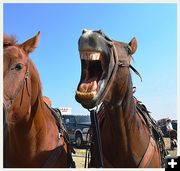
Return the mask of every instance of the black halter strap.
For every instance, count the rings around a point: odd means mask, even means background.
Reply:
[[[103,160],[102,146],[101,137],[100,125],[97,115],[98,117],[98,107],[95,109],[90,110],[91,126],[93,133],[93,137],[94,139],[92,140],[95,146],[97,147],[96,152],[97,159],[99,162],[99,168],[103,168],[104,167]]]
[[[121,67],[129,67],[129,68],[133,70],[131,71],[135,71],[134,72],[138,77],[139,75],[139,77],[142,82],[142,78],[139,72],[130,64],[124,64],[123,62],[119,61],[118,65]]]
[[[102,93],[97,101],[96,106],[101,103],[106,95],[109,91],[111,87],[112,83],[113,85],[113,80],[115,79],[116,75],[117,72],[119,67],[126,67],[132,69],[132,71],[134,71],[136,75],[138,75],[141,81],[142,81],[142,78],[138,71],[130,64],[129,64],[125,61],[121,61],[118,57],[117,51],[113,41],[108,41],[111,42],[111,57],[115,58],[114,59],[114,63],[115,63],[114,67],[111,72],[111,74],[108,81],[107,80],[106,88],[103,93]]]
[[[88,110],[90,111],[91,122],[91,126],[93,131],[93,135],[95,140],[93,142],[97,148],[96,151],[97,160],[99,161],[99,168],[103,168],[104,166],[103,159],[102,146],[101,137],[100,124],[97,117],[98,113],[98,104],[101,104],[104,97],[109,90],[115,77],[117,71],[119,67],[127,67],[131,69],[135,72],[135,74],[139,76],[142,82],[142,78],[138,71],[130,64],[125,63],[125,62],[118,59],[118,55],[114,44],[112,41],[108,40],[109,41],[112,43],[112,54],[114,58],[115,64],[114,68],[113,69],[109,80],[108,81],[107,86],[105,91],[100,98],[100,99],[96,107],[92,109]],[[85,166],[86,168],[86,163]]]

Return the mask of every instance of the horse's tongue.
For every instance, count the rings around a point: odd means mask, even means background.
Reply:
[[[92,81],[92,82],[85,83],[81,83],[80,87],[79,85],[79,90],[82,92],[92,92],[97,90],[97,82],[96,81]]]

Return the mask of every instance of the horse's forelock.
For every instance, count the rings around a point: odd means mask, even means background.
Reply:
[[[16,45],[17,42],[16,37],[11,35],[12,36],[8,36],[7,34],[4,34],[3,37],[3,47],[6,47]]]

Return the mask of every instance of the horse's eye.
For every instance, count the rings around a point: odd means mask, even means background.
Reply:
[[[20,70],[23,68],[23,64],[19,63],[15,65],[15,70],[19,71]]]

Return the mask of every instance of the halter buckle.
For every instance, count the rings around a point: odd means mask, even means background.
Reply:
[[[26,71],[25,75],[25,79],[28,79],[29,77],[29,71]]]

